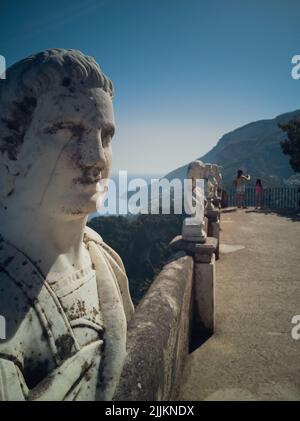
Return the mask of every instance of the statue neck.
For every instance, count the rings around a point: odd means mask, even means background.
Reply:
[[[0,231],[4,238],[30,258],[45,276],[52,271],[63,273],[76,270],[90,262],[89,254],[84,245],[83,240],[84,229],[87,221],[88,215],[84,215],[75,219],[65,219],[54,218],[31,209],[27,211],[19,208],[17,212],[10,208],[9,212],[3,206],[0,210]]]

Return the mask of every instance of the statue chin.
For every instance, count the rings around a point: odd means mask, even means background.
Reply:
[[[83,200],[79,200],[65,204],[60,207],[60,211],[58,215],[58,208],[49,207],[46,212],[50,216],[57,215],[57,219],[78,219],[82,218],[86,216],[90,213],[95,213],[101,206],[103,202],[103,193],[97,193],[87,199]],[[98,203],[100,204],[98,208]]]
[[[96,212],[102,205],[104,199],[105,193],[106,192],[100,191],[95,192],[92,196],[88,195],[83,195],[78,201],[78,202],[73,203],[70,208],[76,210],[80,210],[82,214],[88,214],[94,212]]]
[[[61,207],[63,216],[69,218],[75,219],[84,217],[91,213],[99,212],[103,204],[105,197],[106,192],[99,191],[92,196],[87,198],[85,197],[80,198],[80,200],[72,202]],[[53,209],[57,215],[57,208]],[[48,213],[51,214],[51,211]]]

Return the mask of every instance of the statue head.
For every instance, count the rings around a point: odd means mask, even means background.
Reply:
[[[205,166],[205,178],[207,178],[208,179],[211,175],[212,177],[213,168],[213,164],[209,163],[206,163]]]
[[[109,178],[111,166],[111,139],[114,133],[114,117],[112,104],[113,88],[111,81],[104,75],[94,59],[74,50],[54,49],[44,51],[20,61],[7,70],[6,80],[0,81],[0,105],[1,109],[0,126],[0,206],[6,209],[19,204],[25,208],[31,208],[47,214],[52,217],[75,218],[94,211],[104,193],[99,190],[99,180]]]
[[[216,178],[217,180],[221,180],[222,179],[222,175],[221,172],[222,166],[220,166],[217,164],[212,164],[211,168],[211,172],[212,176]]]
[[[195,160],[188,165],[187,172],[187,177],[191,179],[201,179],[205,178],[205,172],[206,168],[204,163],[200,160]]]

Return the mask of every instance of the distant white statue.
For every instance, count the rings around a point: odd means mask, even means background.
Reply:
[[[206,165],[205,163],[206,171],[206,197],[208,202],[207,205],[207,209],[214,209],[214,205],[213,202],[217,200],[219,200],[219,193],[220,193],[222,177],[221,170],[222,167],[216,164],[207,163]]]
[[[205,242],[206,236],[205,230],[204,215],[205,202],[204,189],[204,182],[206,171],[205,165],[201,160],[196,160],[191,163],[188,167],[187,174],[187,179],[191,181],[191,191],[190,193],[191,197],[189,203],[189,212],[190,216],[184,219],[182,231],[182,235],[183,239],[190,241],[201,242]],[[201,180],[203,185],[198,185]]]
[[[216,164],[211,164],[210,171],[211,181],[213,185],[213,195],[214,199],[218,199],[219,198],[222,180],[222,176],[221,171],[222,167]]]
[[[222,181],[222,174],[221,172],[222,168],[223,167],[217,164],[212,164],[212,167],[211,171],[212,175],[214,178],[218,187],[221,187]]]
[[[97,233],[86,227],[88,214],[95,211],[104,194],[98,183],[109,177],[112,162],[111,143],[115,125],[112,102],[113,90],[112,84],[92,58],[73,50],[54,49],[44,51],[19,62],[8,70],[6,80],[0,81],[1,118],[0,123],[0,259],[1,315],[6,319],[6,341],[0,340],[0,400],[111,400],[119,380],[126,352],[127,323],[134,311],[128,288],[128,282],[122,260],[102,239]]]
[[[206,208],[207,209],[209,210],[214,209],[213,200],[215,193],[215,181],[212,174],[213,168],[212,170],[213,167],[211,163],[206,163],[205,166],[205,196],[207,201]]]

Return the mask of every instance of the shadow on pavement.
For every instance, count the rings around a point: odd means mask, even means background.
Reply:
[[[266,215],[271,214],[276,215],[287,218],[294,222],[299,222],[300,220],[300,209],[257,209],[253,208],[251,209],[245,210],[245,213],[261,213]]]

